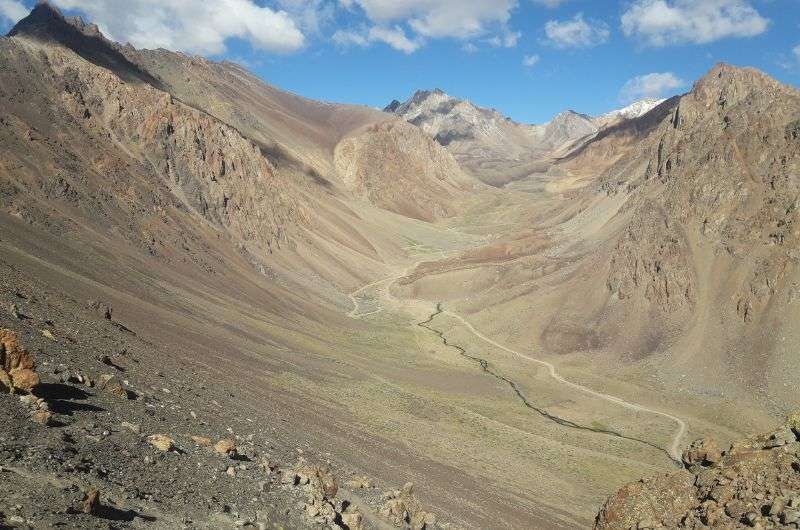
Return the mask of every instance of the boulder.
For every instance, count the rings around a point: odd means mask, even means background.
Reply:
[[[214,446],[214,451],[220,455],[231,456],[235,456],[236,452],[236,445],[234,441],[230,439],[224,439],[217,442]]]
[[[350,530],[365,530],[364,518],[360,511],[355,510],[353,511],[349,511],[341,515],[341,519],[343,524]]]
[[[99,490],[93,488],[87,492],[84,498],[83,503],[82,509],[83,513],[88,514],[94,515],[98,513],[101,505],[100,502],[100,494]]]
[[[213,443],[211,439],[206,437],[200,436],[191,436],[191,440],[198,446],[203,447],[210,447]]]
[[[161,434],[154,434],[148,437],[148,443],[157,449],[164,452],[168,452],[175,449],[174,440],[168,436]]]
[[[436,522],[436,516],[423,510],[420,502],[414,494],[414,484],[409,482],[405,484],[401,490],[396,490],[387,492],[383,495],[384,503],[380,510],[380,514],[390,520],[394,525],[402,527],[408,527],[414,530],[424,530],[433,528]]]
[[[768,449],[780,447],[797,442],[797,438],[793,429],[788,426],[786,426],[772,433],[765,444],[764,447]]]
[[[695,466],[709,466],[719,462],[722,457],[722,452],[715,440],[709,438],[694,441],[684,452],[682,458],[684,465],[688,468]]]
[[[296,483],[303,485],[308,485],[313,498],[320,499],[333,499],[336,495],[338,491],[338,486],[335,478],[327,466],[311,465],[301,464],[295,469]]]
[[[100,390],[107,394],[126,399],[130,399],[130,395],[116,376],[106,374],[100,376],[97,382],[97,385]]]
[[[28,352],[21,346],[17,333],[7,329],[0,329],[0,373],[0,391],[9,392],[19,392],[30,393],[41,382],[35,370],[35,362],[32,354]]]
[[[31,418],[34,422],[44,426],[49,426],[52,424],[52,420],[53,414],[46,410],[36,410],[31,416]]]
[[[9,375],[9,374],[2,369],[0,369],[0,393],[9,393],[13,392],[13,384]]]
[[[98,301],[90,300],[87,306],[99,315],[102,315],[103,318],[107,320],[112,320],[113,308],[108,304],[102,301]]]

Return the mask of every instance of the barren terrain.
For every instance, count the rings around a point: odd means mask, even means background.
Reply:
[[[109,42],[94,28],[42,4],[0,43],[0,322],[37,361],[40,386],[0,397],[0,477],[14,492],[0,497],[0,527],[234,527],[580,528],[590,526],[604,501],[626,483],[683,466],[683,448],[698,437],[712,436],[724,444],[770,424],[796,406],[797,287],[796,202],[800,169],[800,95],[757,72],[721,64],[688,94],[567,145],[510,162],[492,158],[490,187],[462,168],[462,156],[396,116],[360,107],[313,102],[278,91],[237,67],[167,52],[136,50]],[[234,443],[239,449],[215,451],[196,437]],[[101,506],[83,504],[96,488]]]

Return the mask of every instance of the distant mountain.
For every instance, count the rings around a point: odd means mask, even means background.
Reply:
[[[490,184],[505,184],[518,172],[524,172],[531,163],[543,157],[546,149],[538,147],[544,133],[544,127],[516,123],[493,109],[480,108],[469,101],[456,98],[438,89],[417,92],[405,102],[394,101],[383,109],[419,127],[452,153],[465,170]]]
[[[592,138],[600,129],[591,117],[571,110],[567,110],[560,113],[546,124],[538,126],[541,131],[537,147],[541,149],[549,150],[553,153],[569,149],[576,144]]]
[[[439,89],[418,91],[405,102],[394,100],[383,110],[420,127],[440,144],[448,148],[467,171],[490,184],[503,184],[512,179],[546,168],[550,160],[563,156],[581,146],[603,129],[623,121],[641,117],[664,100],[646,99],[598,117],[593,117],[570,110],[563,111],[545,124],[523,124],[514,121],[495,110],[480,107],[467,100],[456,98]]]
[[[649,98],[637,101],[623,108],[614,110],[600,116],[596,117],[593,121],[601,128],[609,126],[624,120],[629,120],[638,118],[646,114],[666,100],[662,99]]]

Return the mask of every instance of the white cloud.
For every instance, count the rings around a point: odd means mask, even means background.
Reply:
[[[652,73],[636,77],[628,81],[623,87],[620,92],[620,100],[627,103],[646,98],[660,98],[686,86],[686,82],[670,72],[663,73]]]
[[[535,54],[533,55],[525,55],[522,62],[525,67],[531,68],[540,62],[540,56]]]
[[[59,7],[81,11],[100,26],[109,37],[122,42],[129,42],[138,47],[151,48],[161,47],[201,54],[221,54],[225,52],[227,39],[238,38],[246,40],[253,46],[266,51],[283,53],[296,51],[305,46],[306,38],[296,23],[286,11],[259,6],[254,0],[207,0],[200,2],[185,0],[175,1],[151,0],[50,0]]]
[[[338,30],[333,34],[332,39],[334,43],[340,46],[350,46],[352,45],[362,47],[366,47],[370,43],[365,32],[360,32],[348,30]]]
[[[542,5],[549,8],[555,8],[566,2],[568,0],[533,0],[535,4],[536,3]]]
[[[330,25],[334,22],[336,9],[336,4],[331,0],[277,0],[277,5],[288,13],[291,17],[304,32],[315,34],[319,34],[324,26]]]
[[[380,41],[385,43],[395,49],[407,54],[415,52],[421,45],[419,41],[409,39],[401,27],[396,26],[392,28],[378,27],[374,27],[369,30],[368,36],[371,41]]]
[[[800,61],[800,45],[797,45],[792,51],[792,52],[799,63]]]
[[[596,46],[604,43],[610,38],[610,32],[606,24],[600,21],[595,21],[587,22],[584,18],[582,13],[578,13],[574,18],[564,21],[551,20],[547,22],[545,26],[545,32],[548,42],[552,45],[559,48],[584,48]]]
[[[0,19],[9,21],[14,24],[26,16],[29,11],[20,1],[14,0],[0,0]]]
[[[390,27],[386,27],[376,26],[371,28],[359,31],[341,30],[334,33],[332,40],[337,44],[341,46],[346,46],[353,45],[361,47],[365,47],[375,42],[382,42],[397,50],[409,55],[419,49],[422,44],[419,40],[413,40],[408,37],[400,26]]]
[[[636,0],[622,16],[622,29],[626,36],[639,38],[648,45],[659,47],[674,44],[686,43],[703,44],[729,37],[751,37],[763,33],[769,25],[769,20],[763,17],[745,0]]]
[[[368,18],[379,26],[391,23],[406,23],[420,36],[428,38],[441,38],[448,37],[464,39],[485,35],[498,26],[504,28],[510,18],[512,10],[517,7],[517,0],[340,0],[340,4],[346,7],[360,6]]]
[[[496,35],[485,40],[490,46],[497,47],[512,48],[517,46],[518,42],[522,35],[520,32],[510,32],[510,31],[500,35]]]

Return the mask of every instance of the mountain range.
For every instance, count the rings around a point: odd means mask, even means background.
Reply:
[[[238,65],[165,50],[143,50],[111,41],[95,26],[41,2],[0,41],[0,433],[0,527],[299,528],[653,528],[681,524],[791,524],[799,443],[794,422],[749,443],[735,442],[753,430],[766,431],[800,404],[796,394],[800,277],[797,200],[800,195],[800,92],[754,69],[718,64],[681,97],[640,102],[596,118],[566,110],[547,124],[525,125],[434,89],[384,109],[318,102],[277,89]]]
[[[394,100],[383,110],[398,116],[419,127],[442,145],[448,148],[467,171],[488,184],[501,185],[541,169],[543,160],[559,158],[589,140],[602,130],[623,121],[640,117],[663,101],[652,99],[642,100],[595,118],[569,110],[560,113],[547,123],[538,126],[518,123],[492,109],[481,108],[469,101],[455,98],[438,89],[431,91],[418,91],[404,103]]]

